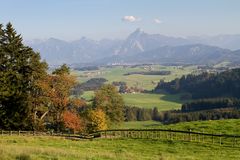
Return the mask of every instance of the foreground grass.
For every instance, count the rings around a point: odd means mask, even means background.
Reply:
[[[15,136],[0,136],[0,157],[5,160],[16,159],[23,159],[30,160],[28,159],[41,160],[45,159],[62,160],[109,160],[113,159],[122,160],[163,160],[192,159],[196,160],[209,159],[207,160],[223,159],[227,160],[234,159],[240,159],[240,152],[239,148],[230,148],[211,145],[176,141],[167,141],[144,139],[95,139],[92,141],[85,140],[75,141],[54,137],[37,137]]]
[[[226,120],[222,120],[204,121],[184,122],[178,123],[176,124],[164,125],[160,122],[152,121],[138,121],[124,122],[123,124],[116,126],[112,127],[115,128],[135,129],[146,128],[163,128],[179,130],[187,130],[191,129],[193,131],[203,131],[209,133],[213,133],[220,134],[218,133],[227,134],[235,134],[240,135],[240,128],[239,130],[240,123],[240,119],[230,119]]]

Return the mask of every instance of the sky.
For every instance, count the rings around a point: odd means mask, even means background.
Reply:
[[[79,39],[84,36],[89,38],[98,40],[103,38],[122,39],[132,32],[137,28],[141,28],[148,33],[155,33],[172,36],[189,36],[229,34],[240,34],[240,0],[0,0],[0,23],[5,24],[11,21],[18,33],[22,34],[23,38],[28,40],[35,39],[46,39],[52,37],[67,40],[74,40]]]

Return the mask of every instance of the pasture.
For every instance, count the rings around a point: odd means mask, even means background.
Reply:
[[[180,96],[179,94],[175,95],[165,94],[159,94],[141,93],[134,93],[136,94],[130,93],[126,93],[128,94],[122,94],[123,99],[126,105],[129,106],[134,106],[144,108],[150,108],[157,107],[159,111],[163,111],[175,109],[180,109],[183,101],[180,100]],[[83,95],[80,96],[89,102],[94,96],[94,92],[92,91],[85,91]]]
[[[120,125],[116,126],[113,126],[113,128],[132,129],[152,128],[175,129],[173,130],[187,130],[191,129],[193,131],[198,131],[202,132],[203,131],[207,133],[211,133],[220,134],[218,133],[225,134],[235,134],[240,135],[240,128],[239,130],[240,123],[240,119],[227,119],[225,120],[217,120],[203,121],[183,122],[175,124],[163,125],[162,123],[154,121],[135,121],[125,122]]]
[[[196,70],[196,66],[183,67],[171,66],[151,65],[148,65],[144,66],[138,66],[134,67],[126,66],[101,67],[100,68],[99,70],[87,71],[81,71],[73,70],[72,73],[74,75],[78,78],[79,82],[84,82],[92,78],[104,78],[108,80],[107,84],[108,83],[112,83],[114,81],[122,81],[126,82],[129,87],[136,87],[148,90],[152,90],[157,84],[160,80],[161,79],[165,81],[169,81],[181,76],[189,74]],[[130,72],[146,72],[148,71],[171,71],[171,75],[143,75],[139,74],[127,75],[123,75]]]
[[[131,139],[127,138],[107,139],[98,138],[91,140],[75,140],[75,141],[59,137],[41,136],[18,136],[0,135],[0,155],[1,159],[8,160],[16,159],[23,160],[102,160],[133,160],[131,159],[140,160],[167,160],[190,159],[199,160],[203,159],[214,160],[218,159],[235,160],[240,159],[240,151],[238,147],[229,147],[217,145],[218,144],[212,145],[208,143],[198,143],[193,141],[191,142],[176,140],[150,139]],[[213,133],[240,134],[239,128],[240,120],[233,120],[202,121],[200,122],[189,122],[167,125],[163,125],[158,122],[149,121],[141,122],[126,122],[120,126],[115,126],[119,128],[171,128],[175,130],[185,130],[190,129],[198,131],[203,129],[207,133]]]
[[[134,160],[164,160],[191,159],[198,160],[205,159],[212,160],[219,159],[232,160],[240,158],[240,152],[239,148],[224,147],[205,144],[200,144],[193,142],[186,142],[166,140],[137,139],[95,139],[91,141],[85,140],[74,141],[57,137],[46,137],[12,136],[0,136],[0,155],[1,159],[8,160],[16,159],[25,160]]]
[[[159,94],[153,94],[142,93],[138,93],[134,94],[122,94],[125,104],[129,106],[135,106],[145,108],[150,108],[157,107],[159,111],[162,111],[175,109],[179,109],[181,108],[181,104],[180,95]]]
[[[190,74],[196,70],[196,66],[181,67],[173,66],[149,65],[145,65],[139,66],[134,67],[128,66],[120,66],[104,67],[100,67],[99,70],[87,71],[81,71],[73,70],[71,73],[77,77],[79,82],[84,82],[92,78],[104,78],[108,80],[106,83],[111,83],[115,81],[122,81],[126,82],[128,87],[135,87],[140,88],[146,90],[152,90],[157,84],[161,79],[165,81],[169,81],[174,79],[183,75]],[[183,101],[180,100],[180,95],[172,95],[164,93],[158,94],[137,93],[135,94],[127,93],[129,94],[123,94],[123,98],[126,105],[131,106],[135,106],[139,107],[150,108],[157,107],[161,111],[175,109],[179,109]],[[132,72],[147,72],[150,71],[171,71],[171,75],[143,75],[139,74],[125,75],[124,74]],[[86,91],[80,96],[88,101],[91,100],[94,95],[94,91]]]

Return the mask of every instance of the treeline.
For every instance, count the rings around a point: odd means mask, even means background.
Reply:
[[[159,112],[157,108],[149,109],[134,107],[125,107],[125,121],[142,121],[153,120],[161,122],[164,124],[169,124],[182,122],[199,121],[211,120],[230,119],[239,119],[240,117],[240,110],[236,108],[226,108],[216,109],[197,111],[187,112],[183,112],[180,110],[176,110]]]
[[[192,102],[183,104],[181,110],[183,112],[197,111],[204,110],[216,109],[223,108],[240,108],[240,99],[232,98],[216,98],[212,99],[204,99],[196,100]]]
[[[149,71],[147,72],[141,71],[139,72],[131,72],[124,74],[124,76],[136,74],[147,75],[170,75],[171,73],[171,71]]]
[[[202,98],[206,98],[227,97],[233,97],[240,98],[240,69],[233,69],[231,70],[215,74],[209,73],[203,73],[199,75],[191,75],[183,76],[172,81],[168,82],[160,81],[154,90],[156,92],[160,90],[164,90],[170,93],[174,93],[187,92],[191,94],[192,98],[197,99]]]
[[[95,66],[88,66],[84,67],[76,67],[73,69],[80,71],[86,71],[99,70],[99,67]]]
[[[87,80],[87,81],[76,85],[72,90],[72,94],[74,95],[78,95],[82,94],[85,91],[94,91],[99,89],[100,87],[101,89],[102,84],[103,86],[105,82],[106,82],[108,81],[104,78],[94,78]]]
[[[212,120],[231,119],[239,119],[240,117],[240,113],[239,109],[233,108],[226,108],[222,109],[216,109],[200,111],[190,112],[172,111],[168,111],[161,114],[160,117],[160,121],[165,124],[169,124],[182,122],[199,121]]]
[[[160,114],[159,113],[157,108],[155,106],[153,109],[149,109],[136,107],[132,107],[126,106],[125,109],[125,121],[139,121],[156,120],[156,121],[160,120],[159,117]]]

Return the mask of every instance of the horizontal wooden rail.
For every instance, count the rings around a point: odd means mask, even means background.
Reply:
[[[189,131],[180,130],[164,129],[112,129],[108,130],[100,130],[95,132],[91,134],[77,133],[79,134],[73,134],[65,132],[55,132],[47,131],[49,132],[29,131],[10,131],[0,130],[0,136],[8,135],[29,136],[57,136],[64,137],[70,139],[92,139],[97,137],[106,138],[117,138],[150,139],[169,140],[182,141],[197,142],[201,143],[218,144],[221,146],[223,146],[240,147],[240,135],[221,134],[221,133],[217,134],[200,132],[194,131],[189,130]]]

